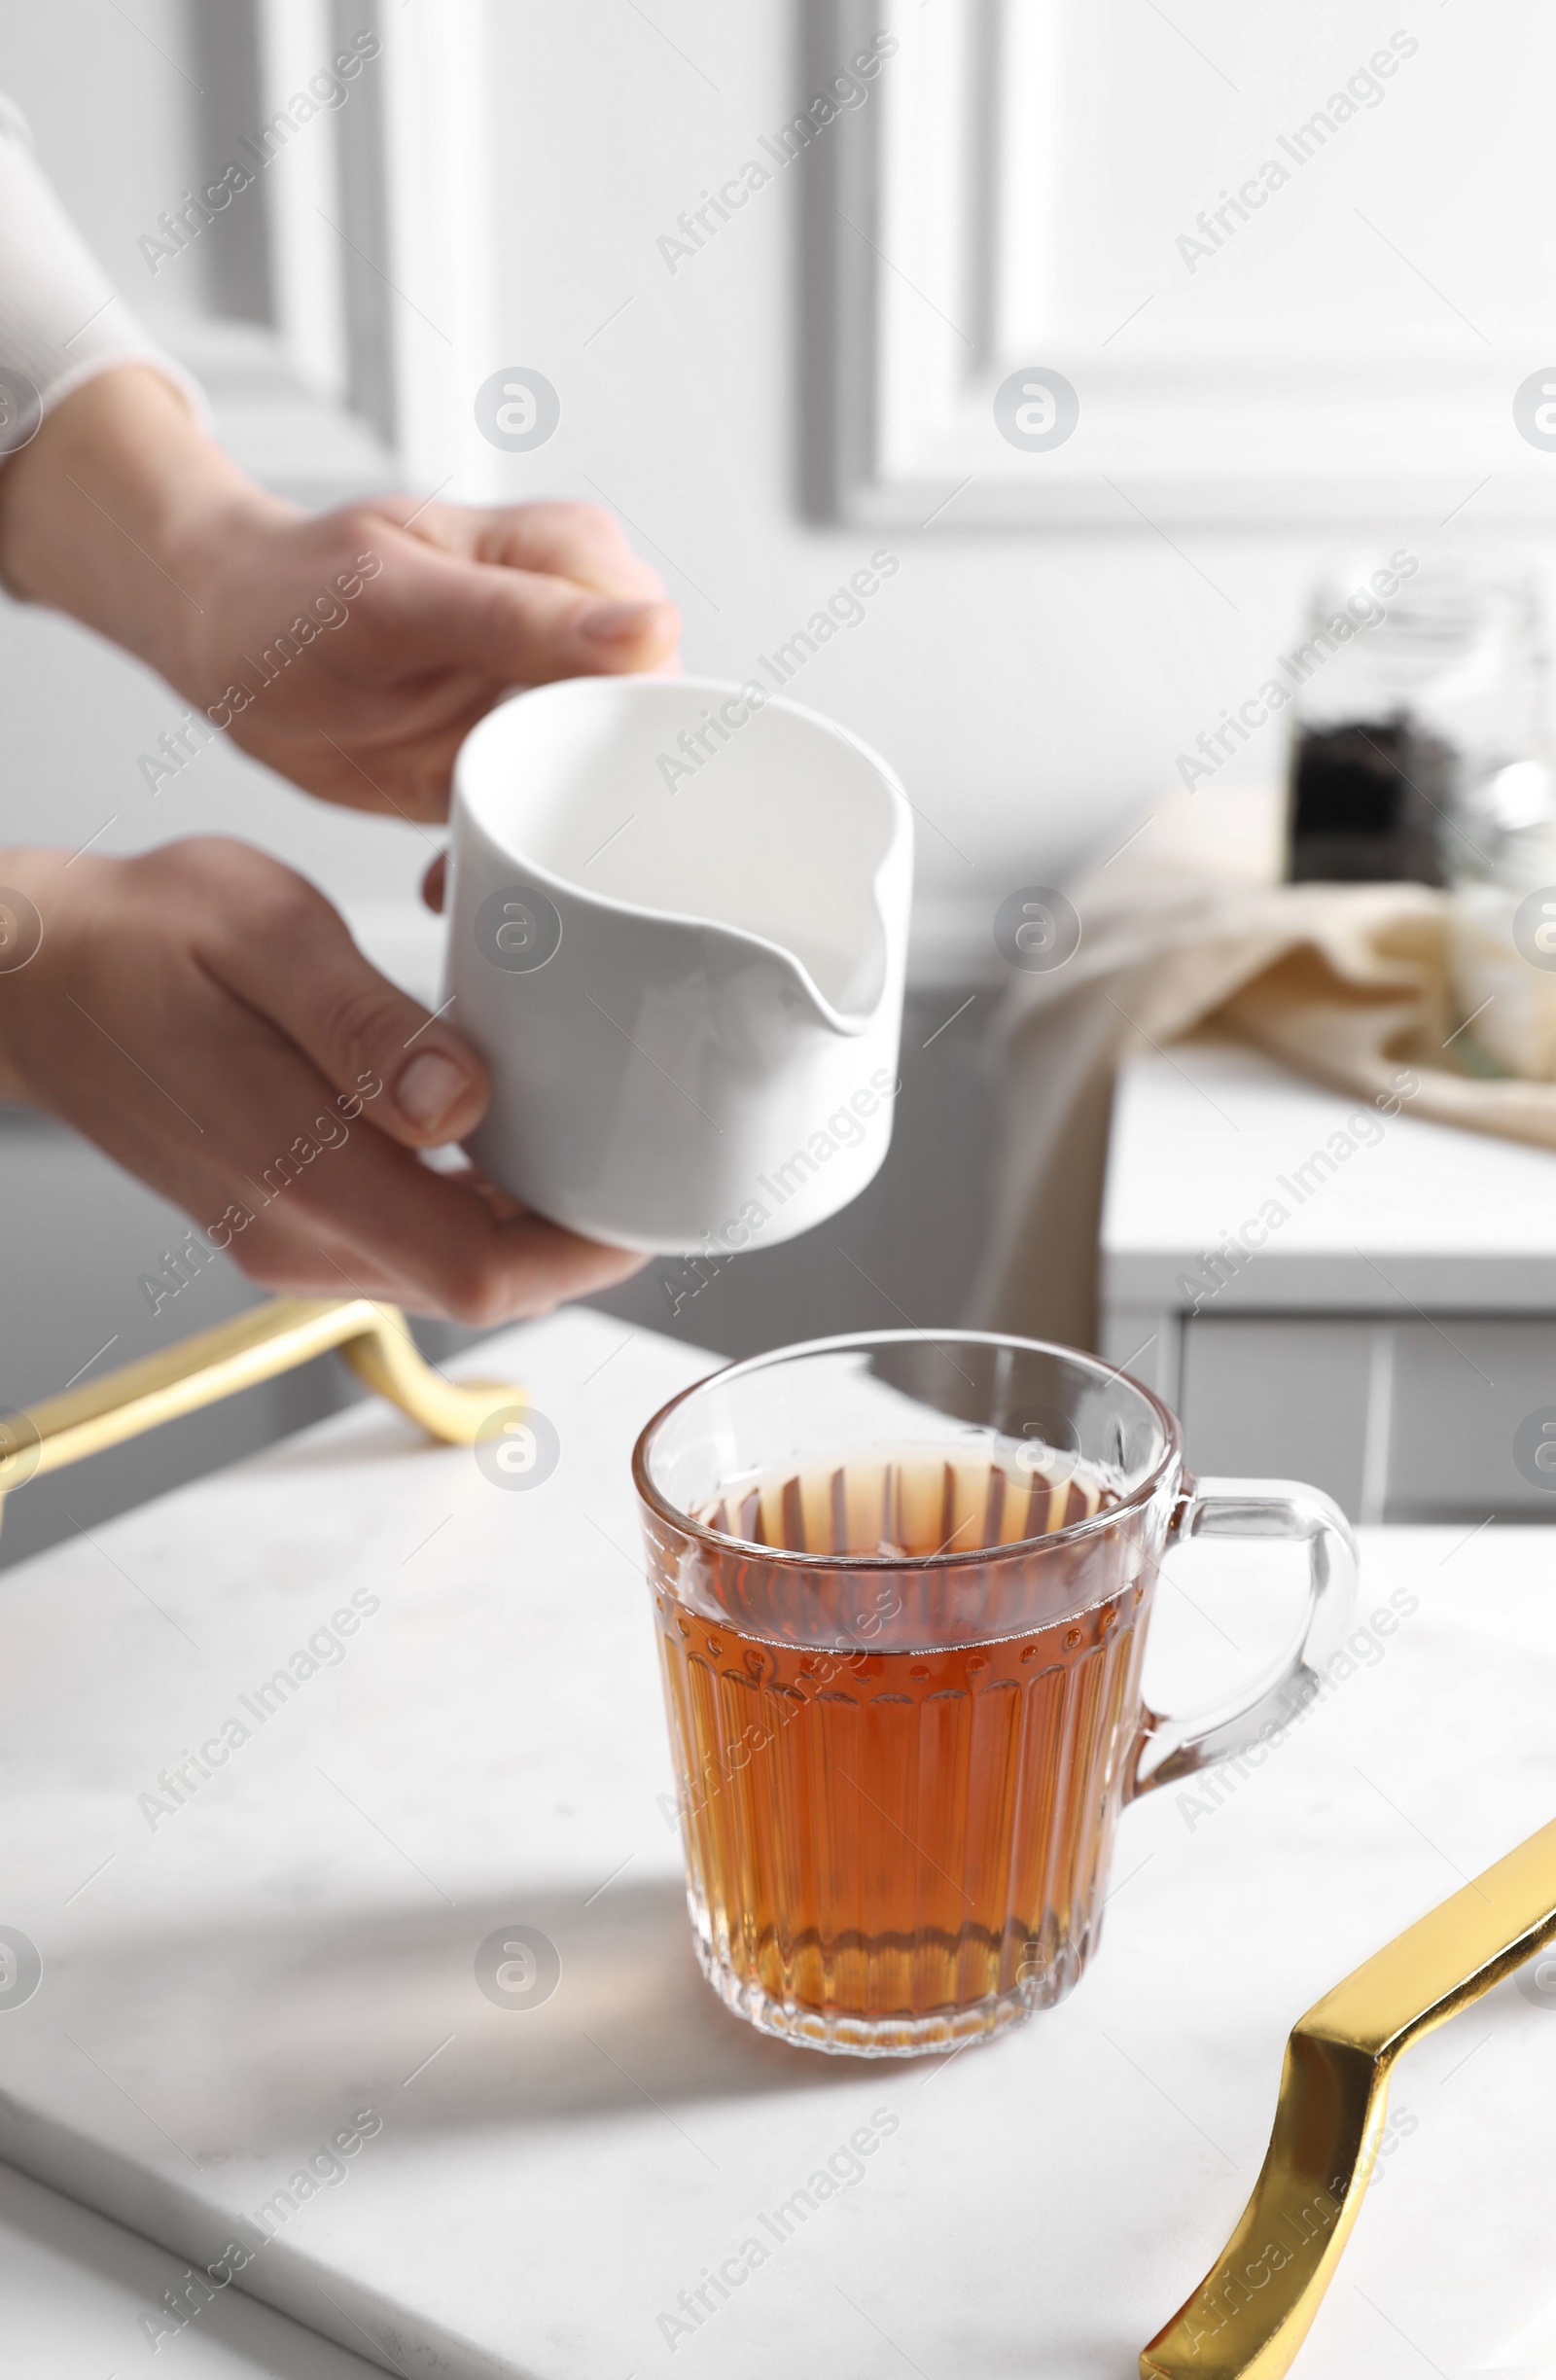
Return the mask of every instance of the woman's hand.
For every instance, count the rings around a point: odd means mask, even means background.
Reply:
[[[147,366],[103,373],[65,400],[31,443],[0,468],[0,573],[17,592],[68,612],[146,659],[234,742],[309,792],[337,803],[434,821],[445,813],[453,756],[467,731],[507,691],[554,679],[673,666],[680,622],[656,574],[635,555],[611,515],[593,506],[556,502],[478,509],[388,495],[314,516],[263,491],[204,434],[176,389]]]
[[[611,515],[592,507],[560,502],[483,510],[386,496],[314,517],[248,507],[239,525],[211,523],[204,566],[190,573],[203,597],[172,680],[245,750],[311,793],[350,807],[393,810],[415,820],[440,820],[446,812],[454,755],[473,725],[515,685],[652,667],[673,655],[680,621],[655,573],[636,558]]]
[[[482,1326],[542,1311],[627,1277],[644,1259],[588,1241],[527,1212],[475,1176],[435,1173],[415,1154],[468,1135],[487,1104],[481,1062],[457,1035],[380,976],[357,950],[336,911],[300,876],[245,844],[214,837],[184,841],[127,861],[36,851],[0,853],[0,880],[31,901],[42,920],[42,941],[23,964],[0,968],[0,1094],[51,1110],[188,1213],[206,1243],[229,1252],[252,1279],[277,1291],[327,1296],[360,1294]]]

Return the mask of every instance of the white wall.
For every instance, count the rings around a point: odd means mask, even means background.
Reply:
[[[1149,531],[1089,538],[835,535],[796,517],[796,327],[807,302],[807,263],[798,246],[801,161],[671,275],[654,239],[754,152],[756,135],[789,117],[800,96],[796,12],[789,0],[684,1],[653,12],[687,58],[630,8],[514,6],[493,13],[492,138],[502,224],[500,326],[492,362],[535,362],[564,392],[563,427],[536,455],[504,458],[513,493],[586,491],[585,474],[640,524],[686,613],[689,660],[735,676],[799,627],[878,541],[895,545],[902,567],[866,615],[808,665],[794,693],[843,718],[894,759],[927,819],[920,844],[922,883],[992,912],[1012,885],[1063,870],[1174,773],[1174,756],[1298,618],[1308,569],[1301,545],[1277,540],[1220,541],[1199,557],[1237,596],[1236,615]]]
[[[562,391],[562,428],[535,454],[495,458],[511,496],[603,493],[628,515],[685,609],[689,664],[738,675],[804,622],[880,539],[817,529],[798,516],[796,327],[807,302],[807,265],[797,246],[800,167],[774,185],[673,277],[655,253],[655,236],[751,153],[755,135],[794,112],[801,74],[792,0],[659,0],[655,27],[621,0],[576,0],[565,9],[511,0],[487,13],[493,235],[499,277],[487,371],[508,362],[539,365]],[[1253,682],[1297,625],[1318,540],[1269,535],[1188,539],[1186,560],[1151,532],[962,537],[940,528],[890,540],[902,565],[866,616],[810,663],[792,691],[871,737],[898,764],[922,814],[922,888],[963,906],[972,931],[1014,884],[1062,873],[1175,775],[1174,754]],[[404,826],[332,814],[296,797],[228,750],[212,750],[153,799],[134,764],[175,707],[153,680],[62,622],[9,608],[0,613],[0,687],[7,728],[5,832],[78,845],[114,820],[93,848],[111,853],[207,829],[243,834],[291,859],[352,905],[407,898],[426,849]],[[184,179],[179,73],[112,13],[73,0],[40,13],[5,0],[5,79],[34,120],[44,159],[131,297],[145,302],[133,236]],[[180,55],[179,15],[165,4],[138,18],[170,58]],[[1239,764],[1252,777],[1277,763],[1254,748]],[[1195,561],[1229,592],[1236,611],[1195,573]]]
[[[136,236],[155,228],[159,211],[176,202],[192,179],[194,153],[191,49],[182,0],[138,0],[131,11],[100,7],[95,0],[52,0],[46,9],[9,0],[0,12],[0,87],[25,111],[39,148],[85,236],[123,291],[152,318],[176,313],[189,285],[181,276],[154,280],[135,252]]]
[[[561,429],[533,455],[483,457],[509,495],[604,495],[627,515],[685,609],[689,664],[738,675],[804,622],[877,542],[900,551],[900,574],[794,685],[795,695],[844,718],[897,762],[922,813],[921,884],[929,904],[954,903],[974,941],[1012,884],[1063,873],[1175,777],[1174,756],[1255,684],[1299,626],[1312,572],[1333,536],[1128,528],[1069,534],[835,533],[800,517],[801,366],[822,263],[801,242],[804,158],[672,275],[654,243],[805,97],[830,39],[831,0],[658,0],[646,12],[622,0],[486,0],[483,89],[495,277],[488,352],[462,359],[471,386],[503,363],[536,364],[562,392]],[[1346,135],[1349,147],[1218,261],[1219,286],[1246,291],[1248,337],[1264,346],[1281,324],[1271,286],[1291,283],[1310,332],[1326,291],[1357,337],[1387,273],[1390,335],[1471,338],[1429,283],[1437,271],[1458,306],[1506,330],[1516,250],[1532,269],[1545,258],[1542,217],[1519,204],[1495,243],[1464,231],[1489,174],[1500,203],[1537,169],[1528,99],[1492,56],[1474,86],[1443,42],[1480,37],[1444,21],[1423,30],[1422,57]],[[155,800],[141,788],[134,758],[168,717],[166,694],[61,622],[0,612],[0,673],[9,733],[4,805],[9,832],[79,843],[113,820],[95,848],[124,850],[203,827],[245,834],[293,859],[351,905],[405,900],[426,850],[404,827],[322,812],[225,751],[212,751]],[[1088,146],[1115,128],[1115,181],[1136,155],[1140,183],[1111,194],[1139,257],[1159,251],[1163,285],[1179,268],[1171,238],[1185,202],[1283,115],[1388,29],[1390,10],[1201,2],[1136,34],[1110,9],[1106,41],[1086,18]],[[133,239],[187,176],[190,43],[177,0],[141,0],[134,28],[96,0],[3,1],[4,77],[35,120],[43,157],[131,297],[149,298]],[[1414,270],[1355,226],[1348,181],[1371,145],[1386,164]],[[1163,126],[1135,121],[1171,57],[1176,187],[1162,187]],[[1224,772],[1254,782],[1281,765],[1273,728]],[[1240,103],[1185,40],[1252,79]],[[416,0],[435,41],[462,0]],[[1412,155],[1432,170],[1405,186]],[[1516,4],[1504,31],[1535,21]]]

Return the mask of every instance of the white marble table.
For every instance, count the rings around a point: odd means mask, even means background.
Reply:
[[[141,2323],[160,2312],[163,2293],[188,2282],[186,2260],[0,2164],[0,2368],[24,2380],[127,2380],[171,2369],[184,2380],[380,2380],[380,2368],[238,2291],[228,2291],[152,2363]]]
[[[1119,2379],[1225,2238],[1264,2149],[1283,2037],[1292,2017],[1359,1957],[1556,1811],[1556,1619],[1544,1532],[1377,1531],[1366,1542],[1364,1609],[1419,1602],[1266,1765],[1195,1799],[1166,1791],[1126,1816],[1103,1950],[1072,2000],[1005,2041],[941,2063],[829,2061],[758,2038],[720,2008],[693,1966],[666,1793],[668,1763],[624,1459],[645,1414],[707,1359],[577,1311],[489,1344],[470,1368],[518,1368],[560,1432],[562,1464],[543,1489],[502,1492],[463,1451],[423,1447],[400,1416],[369,1406],[10,1573],[0,1587],[0,1920],[39,1945],[44,1979],[25,2005],[0,2011],[0,2154],[198,2265],[343,2129],[358,2139],[337,2182],[304,2195],[241,2276],[245,2287],[339,2344],[313,2342],[230,2291],[154,2350],[174,2372],[337,2380],[356,2352],[416,2380],[622,2380],[675,2366],[745,2380],[803,2369],[817,2380]],[[1300,2368],[1316,2380],[1556,2368],[1549,2247],[1556,2185],[1544,2149],[1556,2101],[1556,2015],[1506,1987],[1411,2054],[1395,2091],[1399,2130]],[[0,2206],[6,2368],[84,2380],[160,2369],[144,2323],[180,2263],[6,2177]],[[138,1802],[189,1747],[207,1743],[355,1592],[379,1608],[154,1829]],[[1174,1673],[1250,1658],[1253,1616],[1226,1564],[1164,1599],[1155,1651]],[[493,2006],[475,1983],[477,1947],[513,1922],[543,1931],[560,1950],[560,1986],[533,2009]],[[775,2246],[771,2215],[831,2162],[837,2186]],[[771,2252],[722,2302],[705,2281],[754,2237]]]

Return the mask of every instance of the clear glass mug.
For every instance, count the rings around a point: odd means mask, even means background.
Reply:
[[[829,2051],[881,2055],[948,2050],[1057,2003],[1074,1986],[1098,1939],[1114,1827],[1127,1799],[1234,1753],[1302,1707],[1349,1625],[1355,1591],[1355,1540],[1331,1499],[1297,1482],[1187,1479],[1177,1419],[1148,1389],[1086,1354],[989,1333],[913,1332],[825,1339],[732,1365],[670,1401],[641,1433],[632,1464],[646,1530],[697,1954],[725,2004],[765,2032]],[[1207,1537],[1302,1539],[1310,1548],[1310,1597],[1299,1644],[1234,1702],[1188,1723],[1145,1706],[1140,1674],[1158,1564],[1173,1543]]]

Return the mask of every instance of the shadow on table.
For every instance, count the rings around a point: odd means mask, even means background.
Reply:
[[[866,2061],[803,2051],[760,2035],[722,2007],[694,1962],[683,1885],[671,1879],[613,1883],[587,1906],[577,1893],[538,1891],[468,1908],[384,1907],[344,1917],[315,1910],[277,1926],[273,1914],[252,1927],[97,1939],[55,1967],[53,2017],[200,2165],[294,2147],[312,2128],[323,2141],[358,2108],[374,2107],[393,2128],[456,2133],[655,2107],[691,2139],[693,2103],[768,2094],[829,2091],[863,2076]],[[517,1926],[548,1938],[560,1956],[560,1979],[540,2006],[495,2006],[477,1983],[477,1951]],[[490,1948],[484,1971],[491,1974],[503,1952]],[[522,1950],[509,1974],[526,1974]]]

